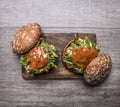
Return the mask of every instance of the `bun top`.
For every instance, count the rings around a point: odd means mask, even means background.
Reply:
[[[95,85],[104,81],[105,78],[109,73],[112,67],[112,62],[111,57],[107,54],[102,54],[100,55],[91,61],[84,72],[84,77],[86,82],[90,85]]]
[[[41,33],[41,29],[39,24],[33,23],[35,24],[30,24],[23,26],[18,30],[14,36],[12,42],[11,40],[11,45],[13,52],[19,54],[23,54],[27,52],[33,47],[34,47],[35,43],[36,44],[40,37]]]

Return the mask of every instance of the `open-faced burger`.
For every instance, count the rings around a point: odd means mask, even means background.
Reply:
[[[50,72],[48,71],[52,68],[56,68],[57,66],[56,67],[55,63],[57,56],[55,47],[53,45],[49,44],[42,38],[40,38],[40,39],[34,48],[24,55],[21,56],[20,62],[25,68],[28,74],[29,72],[31,76],[36,75],[34,74],[39,74],[45,72]]]
[[[64,64],[69,70],[74,72],[77,73],[83,74],[85,69],[86,69],[87,65],[96,57],[97,57],[99,50],[97,46],[94,42],[90,41],[90,39],[86,36],[84,39],[80,38],[78,34],[76,33],[74,37],[74,39],[67,43],[67,44],[63,50],[62,57],[63,62]]]
[[[11,46],[14,53],[21,54],[20,58],[20,62],[24,67],[26,72],[30,74],[30,76],[34,76],[35,74],[39,74],[45,72],[50,72],[48,71],[52,68],[56,68],[55,62],[57,57],[55,46],[46,42],[43,38],[40,38],[41,32],[40,27],[41,26],[35,23],[36,24],[29,24],[20,28],[14,36],[12,41],[11,42]]]

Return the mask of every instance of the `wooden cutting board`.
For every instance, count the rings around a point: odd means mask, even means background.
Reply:
[[[41,37],[45,38],[47,42],[51,43],[52,44],[56,47],[58,56],[56,63],[58,67],[57,69],[51,69],[48,73],[44,73],[37,75],[33,77],[29,77],[31,76],[27,73],[26,72],[23,66],[22,67],[22,77],[25,79],[69,79],[78,78],[82,78],[82,75],[74,73],[75,72],[70,72],[69,70],[65,68],[63,64],[61,59],[62,51],[64,47],[67,43],[68,42],[72,39],[74,38],[74,33],[42,33]],[[79,35],[81,38],[85,38],[83,37],[87,36],[91,39],[90,40],[96,43],[96,34],[92,33],[79,33]]]

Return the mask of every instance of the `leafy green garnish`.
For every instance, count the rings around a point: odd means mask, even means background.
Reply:
[[[74,43],[77,45],[79,45],[79,40],[78,42],[79,37],[77,32],[74,37]]]
[[[30,68],[28,70],[30,73],[31,78],[33,76],[34,76],[35,73],[39,73],[40,71],[40,69],[36,69]]]
[[[76,66],[78,65],[73,65],[74,68],[78,73],[83,74],[84,72],[84,70],[80,67]]]
[[[49,69],[53,68],[57,68],[57,66],[55,64],[56,58],[58,57],[56,51],[56,49],[54,48],[49,44],[42,38],[39,38],[41,39],[37,42],[36,47],[41,46],[43,46],[46,53],[48,53],[48,62],[46,66],[42,68],[38,69],[29,68],[28,70],[29,70],[31,76],[34,76],[36,74],[44,71],[45,72],[49,72]],[[29,65],[29,63],[26,58],[25,56],[22,58],[21,56],[21,59],[23,59],[25,60],[20,60],[20,62],[24,62],[25,63],[20,63],[25,66]]]
[[[69,64],[73,64],[72,61],[71,55],[67,53],[64,54],[65,60],[63,61]],[[66,61],[66,59],[67,59],[67,60]]]
[[[22,55],[20,61],[21,64],[25,66],[29,64],[29,63],[26,58],[25,55]]]

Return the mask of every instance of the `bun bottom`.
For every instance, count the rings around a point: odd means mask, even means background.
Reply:
[[[73,39],[69,41],[64,48],[62,52],[62,61],[65,67],[71,71],[75,73],[81,74],[74,68],[71,68],[71,65],[65,62],[64,61],[65,58],[64,55],[65,54],[67,49],[70,45],[70,44],[74,42],[74,39]],[[83,39],[79,37],[80,41],[81,40]],[[83,75],[82,73],[81,75]]]

